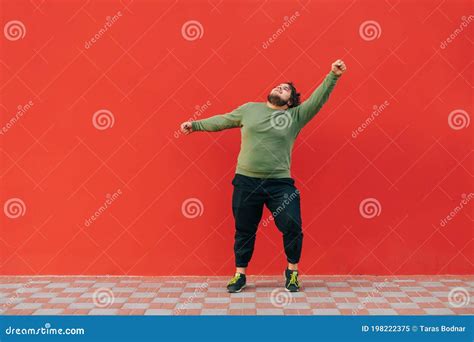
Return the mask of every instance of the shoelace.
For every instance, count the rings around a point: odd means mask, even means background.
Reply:
[[[236,273],[232,279],[230,281],[228,285],[231,285],[236,283],[240,278],[240,274],[238,273]]]
[[[292,272],[291,275],[289,283],[289,285],[294,285],[299,286],[297,278],[297,272]]]

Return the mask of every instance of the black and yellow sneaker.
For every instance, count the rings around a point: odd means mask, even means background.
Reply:
[[[246,283],[246,275],[241,273],[237,272],[229,282],[227,285],[227,289],[229,293],[236,293],[241,292],[244,287],[245,289]]]
[[[290,292],[298,292],[300,288],[300,285],[298,281],[298,271],[290,270],[287,268],[285,271],[286,282],[285,283],[285,289]]]

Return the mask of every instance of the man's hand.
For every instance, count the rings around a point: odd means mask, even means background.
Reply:
[[[183,122],[180,127],[181,128],[181,132],[185,135],[187,135],[193,132],[192,125],[192,123],[188,121],[187,122]]]
[[[341,60],[339,59],[333,63],[332,64],[332,69],[331,67],[332,72],[339,76],[343,74],[346,70],[346,66],[344,62]]]

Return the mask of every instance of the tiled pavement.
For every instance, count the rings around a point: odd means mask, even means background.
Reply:
[[[301,276],[300,278],[303,288],[301,293],[290,294],[282,289],[283,277],[271,276],[249,276],[247,288],[242,293],[228,294],[225,289],[227,277],[133,277],[111,276],[0,276],[0,313],[6,315],[208,315],[407,315],[428,314],[441,315],[474,314],[474,276],[404,276],[400,277],[368,276]]]

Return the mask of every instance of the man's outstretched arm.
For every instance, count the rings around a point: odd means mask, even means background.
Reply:
[[[345,72],[346,66],[342,60],[337,60],[331,65],[331,70],[320,85],[315,90],[308,99],[294,109],[295,113],[295,120],[299,127],[301,128],[309,122],[319,111],[324,104],[328,99],[330,94],[335,86],[339,77]]]
[[[230,128],[241,127],[241,122],[244,108],[246,104],[240,106],[231,112],[226,114],[216,115],[212,117],[200,120],[192,121],[185,122],[181,124],[181,130],[184,134],[188,134],[195,131],[208,131],[212,132],[219,131]]]

